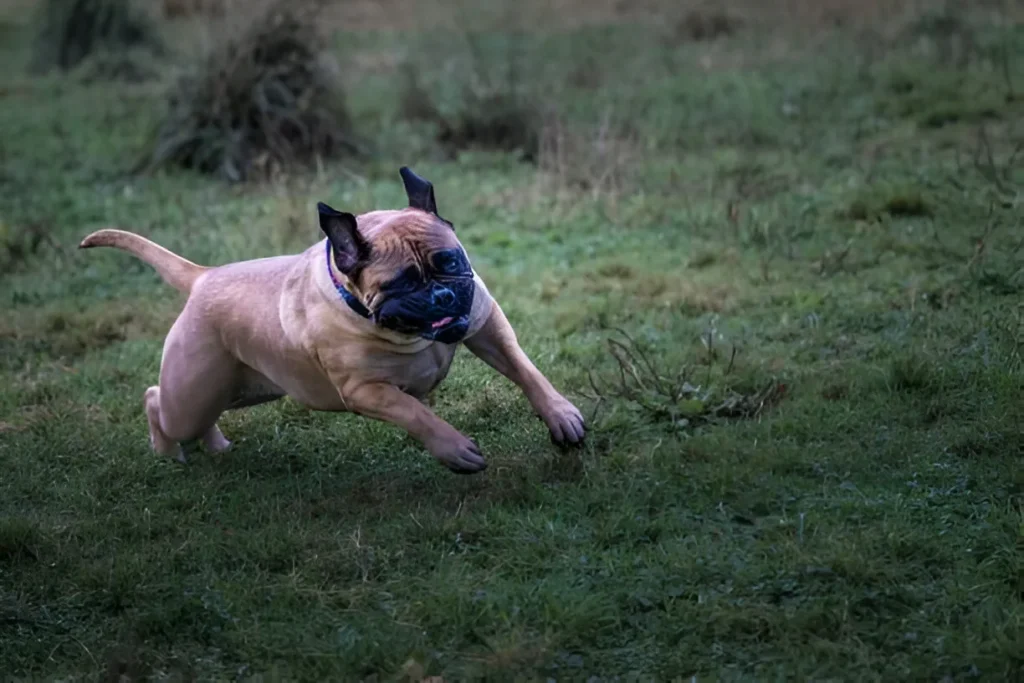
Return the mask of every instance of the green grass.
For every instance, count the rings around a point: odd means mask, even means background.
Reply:
[[[417,124],[397,120],[397,71],[355,71],[350,98],[359,130],[376,141],[376,156],[357,166],[332,166],[267,184],[235,187],[188,174],[126,176],[160,111],[161,83],[111,85],[6,74],[0,110],[0,573],[0,669],[5,675],[52,679],[363,679],[533,679],[898,680],[1015,680],[1024,675],[1024,238],[1020,223],[1024,172],[1007,165],[1024,111],[983,53],[961,70],[896,44],[869,58],[841,33],[816,49],[793,47],[783,58],[749,31],[713,43],[722,67],[700,68],[707,45],[643,39],[650,28],[627,23],[529,36],[537,79],[553,84],[566,121],[593,126],[610,105],[629,130],[631,186],[616,194],[579,193],[508,154],[476,152],[448,160]],[[181,301],[149,268],[120,253],[75,250],[81,236],[106,224],[136,229],[197,262],[216,263],[301,250],[318,237],[311,207],[319,198],[352,212],[401,205],[400,164],[433,180],[441,206],[538,366],[595,420],[583,452],[558,452],[518,391],[463,350],[437,397],[436,411],[480,443],[492,466],[478,477],[452,477],[398,430],[353,416],[309,412],[289,401],[227,415],[221,425],[236,447],[219,457],[196,452],[184,468],[149,451],[141,394],[157,377],[162,339]],[[597,402],[587,374],[607,386],[618,368],[606,347],[615,327],[627,329],[665,371],[688,366],[692,380],[719,390],[785,383],[785,396],[754,419],[683,425],[612,394]],[[409,38],[383,31],[338,36],[344,55],[384,58]],[[1024,73],[1024,32],[979,28],[981,45],[1006,45],[1018,80]],[[1001,187],[973,163],[980,123],[985,125]],[[577,85],[567,76],[594,50],[608,67]],[[426,80],[452,76],[442,60],[427,60]]]

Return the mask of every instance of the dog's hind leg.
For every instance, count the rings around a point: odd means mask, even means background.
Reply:
[[[148,422],[150,435],[150,444],[156,452],[183,463],[186,461],[179,443],[169,438],[163,431],[160,420],[160,391],[158,386],[151,386],[145,391],[144,404]]]
[[[240,365],[238,371],[234,390],[227,408],[229,410],[252,406],[276,400],[284,396],[285,392],[260,373],[245,365]],[[219,453],[228,450],[232,444],[223,434],[215,423],[202,435],[202,441],[207,451],[211,453]]]
[[[210,452],[224,451],[230,444],[215,423],[229,404],[238,382],[242,366],[223,346],[217,336],[196,313],[189,303],[169,332],[164,344],[159,386],[150,388],[146,395],[146,407],[154,450],[183,462],[179,444],[199,439]]]
[[[217,425],[215,424],[207,430],[202,437],[202,441],[207,451],[211,453],[220,453],[229,449],[232,444],[223,434]]]

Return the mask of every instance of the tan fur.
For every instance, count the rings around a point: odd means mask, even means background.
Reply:
[[[434,457],[456,472],[477,472],[487,467],[475,443],[433,413],[423,402],[447,374],[457,347],[389,331],[354,313],[337,294],[327,269],[324,240],[301,253],[203,268],[139,236],[123,231],[103,230],[84,238],[81,247],[112,246],[126,250],[153,266],[172,286],[191,294],[165,340],[159,383],[146,391],[144,402],[153,446],[159,452],[181,459],[180,442],[201,438],[209,451],[223,450],[230,445],[215,424],[224,410],[260,403],[287,395],[314,410],[349,411],[395,424],[419,440]],[[476,288],[465,345],[475,354],[518,385],[558,443],[577,444],[584,438],[584,422],[578,410],[555,390],[520,349],[514,331],[480,277],[475,275]],[[354,283],[335,271],[335,275],[366,304],[370,304],[381,284],[435,249],[459,245],[454,232],[430,214],[407,208],[399,211],[375,211],[358,217],[359,233],[371,244],[374,257]]]
[[[182,292],[189,293],[195,281],[207,268],[199,266],[185,259],[141,236],[130,232],[112,229],[104,229],[91,234],[80,242],[79,249],[107,246],[125,250],[154,267],[167,283]]]

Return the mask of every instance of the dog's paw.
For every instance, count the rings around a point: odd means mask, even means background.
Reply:
[[[232,447],[232,442],[227,439],[215,424],[203,435],[202,440],[204,446],[208,452],[214,454],[225,452]]]
[[[451,471],[457,474],[473,474],[485,470],[488,466],[477,445],[474,441],[455,431],[454,435],[428,445],[430,453]]]
[[[552,442],[560,446],[578,446],[582,444],[585,438],[586,430],[584,418],[581,413],[573,404],[559,394],[539,413],[539,417],[543,420],[549,429]]]
[[[160,439],[159,444],[152,434],[149,435],[149,443],[152,450],[158,454],[167,457],[180,464],[187,464],[188,461],[180,444],[163,439]]]

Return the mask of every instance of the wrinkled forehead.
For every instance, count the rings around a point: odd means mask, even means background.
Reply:
[[[435,251],[454,248],[461,246],[452,228],[437,216],[415,209],[410,208],[396,211],[377,211],[361,215],[358,219],[359,230],[371,244],[374,260],[396,258],[408,260],[423,258]]]

